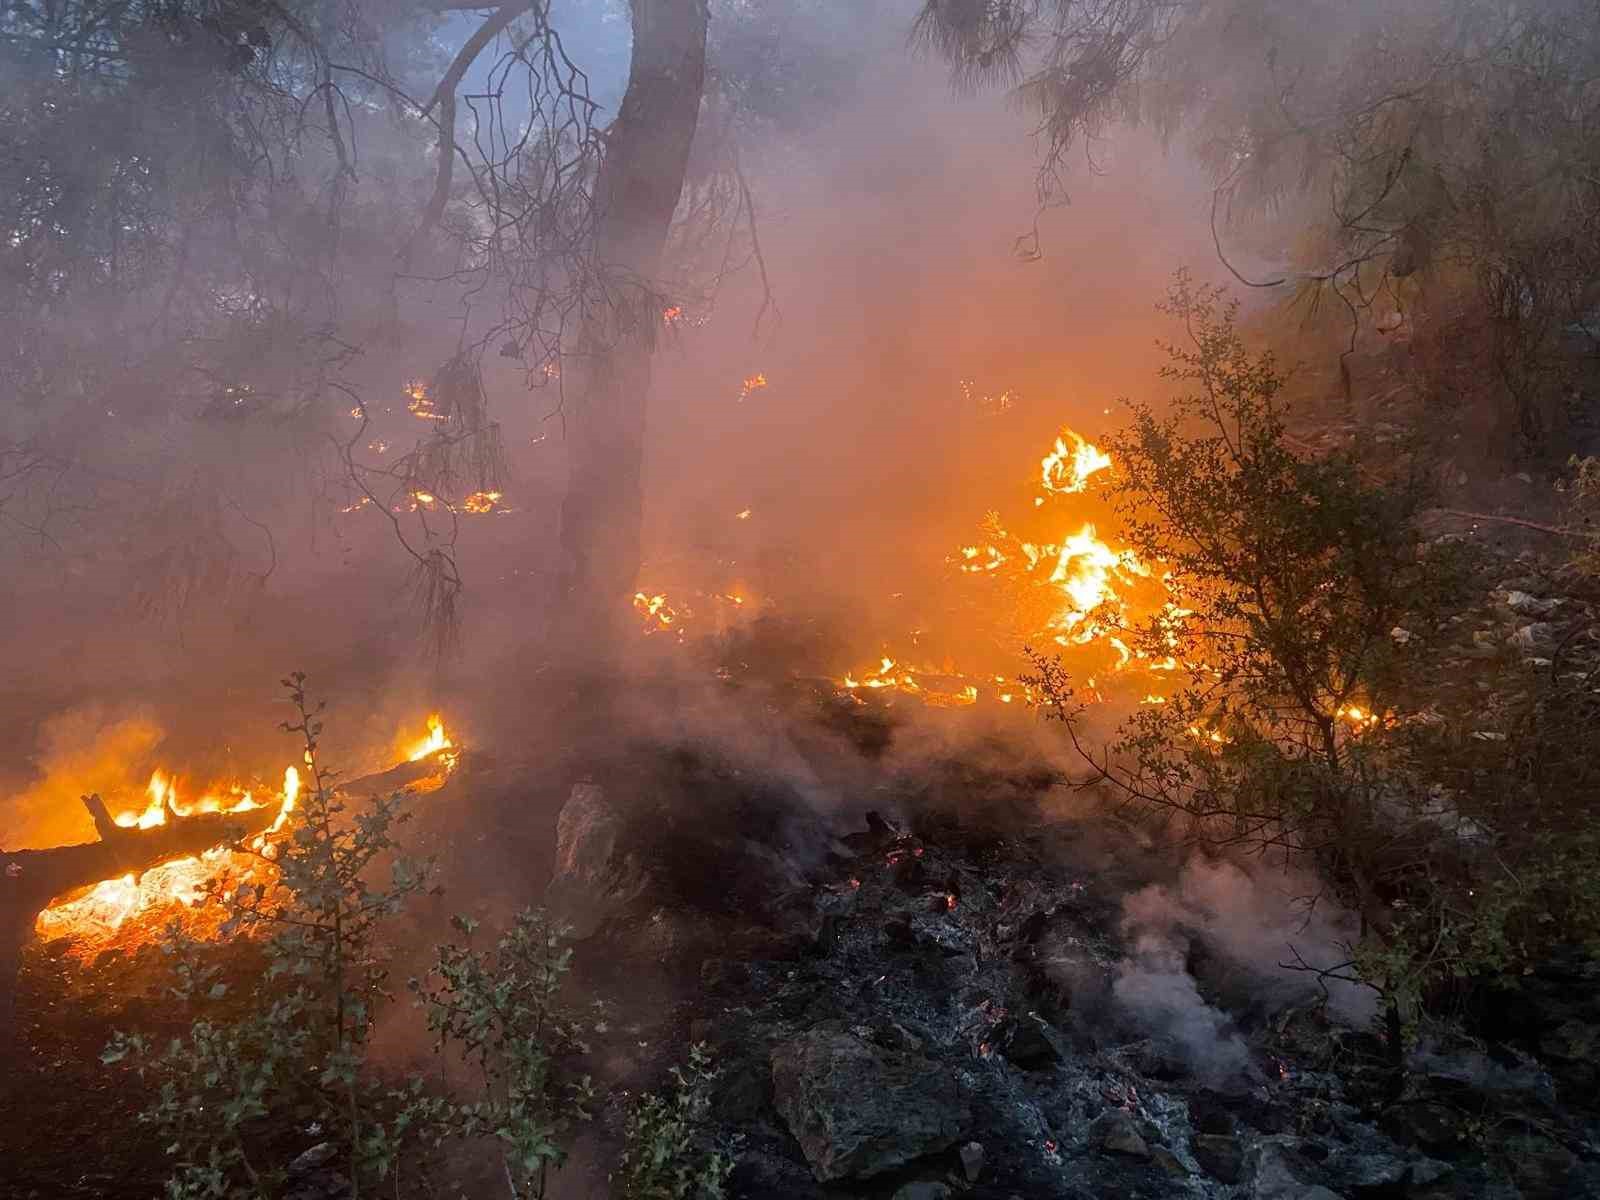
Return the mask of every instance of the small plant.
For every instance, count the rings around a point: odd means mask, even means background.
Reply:
[[[697,1043],[690,1048],[688,1066],[671,1068],[673,1085],[667,1095],[645,1094],[628,1114],[625,1130],[625,1144],[618,1170],[612,1174],[613,1200],[721,1200],[733,1165],[727,1154],[703,1148],[712,1100],[712,1087],[717,1076],[706,1046]]]
[[[589,1120],[593,1091],[588,1078],[571,1070],[573,1062],[588,1051],[579,1022],[561,1006],[560,992],[570,964],[569,929],[550,922],[542,911],[523,910],[490,952],[470,946],[478,923],[459,916],[452,923],[467,943],[442,946],[428,975],[409,984],[424,1008],[439,1051],[460,1057],[478,1081],[476,1098],[466,1102],[432,1099],[415,1090],[406,1111],[409,1123],[431,1129],[433,1138],[489,1139],[498,1147],[508,1188],[514,1200],[538,1200],[545,1195],[551,1168],[560,1168],[566,1157],[563,1141],[575,1123]]]
[[[288,837],[261,842],[262,881],[215,886],[209,902],[227,906],[224,934],[259,934],[266,963],[244,1005],[218,1011],[229,992],[213,950],[171,928],[163,948],[173,961],[175,997],[197,1014],[188,1032],[159,1049],[142,1035],[118,1033],[102,1056],[107,1063],[130,1057],[158,1086],[158,1099],[140,1118],[158,1130],[176,1164],[167,1189],[170,1200],[217,1198],[252,1200],[277,1194],[284,1172],[260,1159],[259,1145],[272,1117],[291,1111],[341,1150],[355,1197],[365,1182],[394,1170],[399,1141],[385,1126],[388,1093],[364,1068],[376,1011],[391,998],[382,935],[386,922],[428,886],[429,865],[398,856],[394,828],[410,819],[403,793],[358,802],[337,791],[318,757],[322,706],[311,706],[299,672],[284,681],[298,718],[283,728],[299,736],[308,778],[288,819]],[[387,862],[387,882],[373,879]]]

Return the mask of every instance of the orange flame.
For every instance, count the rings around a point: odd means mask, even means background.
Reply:
[[[1073,431],[1065,430],[1056,438],[1052,450],[1041,461],[1041,482],[1046,493],[1065,494],[1084,492],[1092,475],[1112,467],[1112,460],[1108,455]]]

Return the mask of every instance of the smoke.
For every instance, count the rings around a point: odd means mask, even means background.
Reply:
[[[53,716],[43,725],[35,765],[36,781],[14,794],[0,819],[0,847],[12,849],[93,839],[93,825],[79,797],[95,792],[108,797],[142,784],[141,768],[147,776],[152,754],[163,738],[162,728],[146,714],[114,716],[98,705]]]
[[[1131,949],[1117,967],[1113,997],[1149,1033],[1173,1040],[1198,1074],[1221,1080],[1245,1066],[1249,1056],[1243,1034],[1253,1020],[1297,1001],[1308,1001],[1320,995],[1316,982],[1283,966],[1300,956],[1307,963],[1330,967],[1344,960],[1357,932],[1352,917],[1324,901],[1307,907],[1320,890],[1316,881],[1298,873],[1193,857],[1172,884],[1152,884],[1124,898],[1122,927]],[[1357,985],[1328,981],[1326,1000],[1331,1014],[1348,1025],[1365,1024],[1375,1013],[1374,993]]]

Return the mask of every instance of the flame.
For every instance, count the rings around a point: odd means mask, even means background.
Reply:
[[[683,314],[682,306],[674,305],[663,310],[662,316],[665,323],[669,325],[673,324],[679,320]]]
[[[410,745],[406,752],[406,761],[415,762],[436,754],[454,749],[454,745],[446,733],[441,716],[436,713],[428,715],[427,722],[428,733],[426,737]]]
[[[750,396],[753,392],[768,387],[768,381],[764,373],[758,373],[744,378],[738,400],[742,401]]]
[[[680,621],[680,614],[668,601],[664,594],[649,594],[640,590],[633,598],[633,606],[646,620],[646,633],[672,629]]]
[[[1041,461],[1041,484],[1046,493],[1065,494],[1084,492],[1092,475],[1112,467],[1112,460],[1108,455],[1073,431],[1065,430],[1056,438],[1052,450]]]
[[[752,510],[749,508],[745,508],[736,514],[736,519],[741,521],[748,520],[752,514]]]
[[[948,560],[961,575],[982,577],[1004,591],[1005,603],[1014,614],[1015,627],[1000,631],[1005,642],[1037,646],[1049,640],[1064,648],[1091,647],[1101,659],[1077,669],[1116,673],[1135,668],[1172,671],[1180,668],[1174,656],[1159,659],[1137,648],[1124,631],[1140,616],[1153,612],[1168,624],[1166,644],[1178,646],[1177,623],[1189,613],[1172,605],[1166,579],[1131,550],[1101,537],[1094,523],[1078,519],[1077,531],[1062,530],[1055,508],[1088,489],[1093,478],[1115,467],[1110,456],[1075,432],[1064,428],[1040,463],[1038,478],[1045,494],[1036,498],[1036,507],[1053,506],[1031,522],[1037,530],[1032,537],[1011,533],[996,510],[987,513],[980,527],[981,539],[963,546]],[[851,672],[836,682],[845,692],[887,688],[921,694],[931,691],[923,679],[927,669],[881,665],[871,670]],[[981,675],[955,692],[941,686],[939,693],[963,702],[970,688],[1007,704],[1032,693],[1001,676]],[[1086,699],[1097,699],[1095,678],[1088,678],[1079,694]],[[939,674],[961,678],[960,673],[948,668]]]
[[[250,839],[248,849],[221,847],[164,862],[140,874],[130,873],[102,881],[42,912],[35,925],[40,937],[71,939],[70,952],[84,960],[113,947],[134,948],[154,940],[173,918],[193,937],[218,937],[225,914],[221,906],[200,904],[207,894],[232,882],[258,880],[277,870],[273,865],[282,832],[304,791],[301,770],[292,764],[283,771],[281,791],[276,796],[278,810],[268,828]],[[142,803],[112,814],[114,823],[125,828],[149,829],[197,813],[234,813],[261,808],[270,789],[251,789],[236,783],[208,789],[192,802],[184,800],[177,777],[156,769],[143,790]],[[456,764],[455,748],[438,713],[427,719],[428,736],[407,749],[406,759],[413,762],[436,754],[448,773]]]

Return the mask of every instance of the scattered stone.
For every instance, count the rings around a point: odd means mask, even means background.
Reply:
[[[287,1184],[284,1194],[285,1200],[343,1200],[351,1195],[353,1190],[345,1177],[330,1167],[338,1155],[338,1149],[331,1141],[315,1144],[291,1161],[287,1168]]]
[[[892,1200],[949,1200],[952,1194],[950,1187],[945,1183],[936,1181],[916,1181],[903,1186],[893,1193]]]
[[[1267,1138],[1253,1147],[1248,1157],[1251,1170],[1251,1197],[1255,1200],[1343,1200],[1338,1194],[1323,1186],[1307,1181],[1306,1176],[1311,1173],[1311,1166],[1297,1153],[1293,1139]]]
[[[1575,1019],[1569,1019],[1542,1035],[1539,1044],[1540,1052],[1549,1058],[1562,1062],[1589,1063],[1600,1053],[1600,1027]]]
[[[1554,626],[1547,622],[1533,622],[1514,631],[1510,639],[1511,644],[1521,650],[1530,651],[1554,645],[1556,638]]]
[[[338,1149],[332,1142],[322,1142],[314,1145],[296,1157],[287,1167],[288,1174],[292,1176],[308,1174],[326,1167],[337,1157]]]
[[[1191,1152],[1203,1170],[1212,1177],[1226,1184],[1237,1184],[1242,1177],[1245,1159],[1244,1149],[1238,1138],[1223,1134],[1202,1133],[1195,1136],[1191,1143]]]
[[[1151,1149],[1141,1133],[1138,1124],[1131,1115],[1119,1109],[1112,1109],[1101,1114],[1089,1127],[1088,1136],[1091,1145],[1103,1151],[1144,1159],[1152,1158]]]
[[[1443,1104],[1423,1100],[1398,1106],[1384,1114],[1382,1124],[1389,1133],[1402,1142],[1418,1145],[1428,1150],[1443,1150],[1455,1146],[1459,1140],[1460,1128],[1454,1112]]]
[[[1569,1150],[1550,1139],[1537,1136],[1528,1136],[1513,1141],[1506,1149],[1514,1179],[1525,1200],[1560,1200],[1573,1195],[1568,1185],[1578,1160]]]
[[[1413,636],[1408,630],[1398,626],[1390,630],[1389,637],[1396,645],[1403,646],[1409,643]]]
[[[1512,611],[1521,615],[1532,617],[1543,617],[1548,616],[1561,606],[1562,602],[1559,598],[1539,598],[1520,590],[1512,590],[1507,595],[1505,602]]]
[[[1411,1055],[1409,1065],[1413,1076],[1437,1094],[1448,1096],[1466,1094],[1502,1103],[1509,1100],[1538,1105],[1555,1105],[1555,1086],[1548,1074],[1530,1059],[1521,1058],[1513,1065],[1507,1065],[1474,1048],[1425,1045]]]
[[[983,1145],[975,1141],[971,1141],[962,1145],[959,1152],[964,1173],[969,1183],[975,1183],[980,1176],[984,1165],[985,1153]]]
[[[779,1046],[771,1055],[774,1101],[819,1181],[870,1177],[953,1145],[971,1117],[954,1075],[926,1057],[878,1048],[849,1032],[824,1026],[815,1028]]]
[[[1174,1178],[1187,1178],[1190,1174],[1189,1170],[1173,1152],[1164,1147],[1156,1146],[1151,1149],[1150,1156],[1153,1163]]]
[[[1061,1055],[1045,1031],[1044,1023],[1030,1014],[1008,1022],[999,1039],[1004,1055],[1015,1065],[1027,1070],[1038,1070],[1053,1066],[1061,1061]]]

